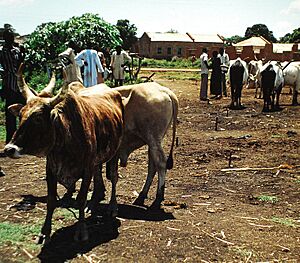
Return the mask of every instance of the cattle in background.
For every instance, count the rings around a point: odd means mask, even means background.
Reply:
[[[18,75],[18,85],[27,102],[25,106],[17,104],[11,106],[10,110],[21,117],[20,124],[10,143],[5,146],[5,153],[9,156],[15,158],[23,154],[47,157],[46,176],[48,192],[47,201],[47,215],[41,231],[40,243],[49,241],[51,233],[51,224],[53,212],[57,205],[57,181],[67,188],[73,187],[76,181],[82,179],[80,189],[76,199],[79,210],[79,223],[75,233],[75,240],[88,240],[88,232],[84,220],[84,212],[89,186],[92,178],[98,178],[95,174],[98,170],[99,165],[115,158],[120,143],[123,130],[123,107],[121,95],[116,91],[108,89],[99,94],[77,94],[69,89],[69,85],[64,85],[59,93],[52,98],[35,96],[26,83],[22,75],[20,67]],[[117,177],[112,177],[112,194],[109,207],[113,214],[117,207],[115,194]],[[94,204],[99,200],[94,194],[91,199]],[[72,86],[80,85],[77,90],[83,89],[81,84],[76,83]],[[101,187],[101,182],[94,182],[96,186]],[[116,174],[116,170],[112,170],[113,174]]]
[[[263,111],[267,111],[279,109],[279,99],[280,95],[283,85],[284,81],[282,68],[281,67],[278,63],[279,62],[270,61],[263,66],[261,73],[261,80],[263,95],[264,102]]]
[[[231,101],[230,108],[233,109],[240,109],[242,108],[241,101],[241,97],[242,89],[243,85],[247,82],[248,76],[248,71],[246,62],[242,60],[239,58],[235,59],[237,60],[230,61],[229,73],[229,77],[231,89]]]
[[[300,62],[285,62],[281,64],[283,68],[284,84],[284,86],[288,86],[292,87],[293,98],[292,101],[292,105],[298,105],[298,100],[297,98],[300,91]]]

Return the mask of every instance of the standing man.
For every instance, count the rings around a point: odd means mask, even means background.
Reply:
[[[110,66],[113,72],[113,76],[115,81],[115,87],[123,85],[125,77],[124,70],[125,65],[128,64],[131,59],[131,57],[126,53],[128,52],[123,51],[121,46],[119,44],[116,48],[116,49],[117,50],[112,53]]]
[[[203,48],[202,53],[200,57],[201,74],[201,78],[200,95],[200,99],[201,101],[205,101],[209,99],[207,98],[208,82],[208,78],[209,70],[208,59],[207,48]]]
[[[24,55],[18,47],[14,46],[14,34],[13,29],[9,28],[4,30],[3,37],[5,41],[4,46],[0,50],[0,63],[3,68],[3,79],[2,84],[1,97],[5,102],[6,131],[6,144],[10,141],[17,127],[16,118],[8,109],[9,106],[16,103],[20,103],[25,104],[25,100],[19,90],[17,83],[17,78],[16,74],[21,63],[24,59]]]
[[[229,61],[229,57],[227,53],[225,53],[225,51],[223,47],[222,46],[219,50],[219,57],[221,61],[221,85],[222,91],[224,96],[227,97],[226,79],[226,75],[228,71],[230,63]]]
[[[104,72],[103,68],[96,50],[94,50],[88,47],[87,49],[82,50],[79,54],[75,56],[75,60],[78,66],[80,67],[84,66],[84,72],[83,83],[85,87],[88,87],[93,86],[98,84],[98,73],[99,73],[103,74]]]
[[[80,69],[75,61],[75,55],[76,45],[74,41],[70,40],[68,44],[68,48],[64,51],[58,55],[59,58],[64,65],[66,73],[66,79],[65,81],[69,82],[78,81],[82,83],[84,83],[83,82]]]

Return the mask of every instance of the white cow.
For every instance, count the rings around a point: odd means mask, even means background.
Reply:
[[[158,173],[158,184],[156,198],[151,207],[154,208],[159,208],[161,203],[164,199],[164,194],[166,170],[173,168],[173,161],[172,157],[176,131],[178,108],[178,100],[175,94],[169,89],[154,82],[144,83],[119,87],[114,89],[122,94],[125,109],[124,116],[125,130],[120,149],[120,155],[119,155],[121,166],[126,166],[129,155],[135,150],[145,145],[148,145],[148,173],[146,181],[143,188],[134,204],[139,205],[144,205],[144,201],[147,197],[147,195],[155,174]],[[168,159],[166,157],[162,147],[162,141],[171,123],[173,127],[172,142]]]
[[[289,64],[287,63],[289,62],[283,62],[282,65],[284,69],[283,68],[284,81],[284,85],[292,87],[293,94],[292,105],[298,105],[298,101],[297,100],[298,94],[300,91],[300,62],[293,62]]]
[[[253,82],[255,87],[255,98],[257,98],[258,89],[260,89],[261,85],[261,75],[260,73],[263,66],[263,64],[262,60],[251,60],[248,64],[248,69],[249,75],[248,82],[247,86],[249,87],[250,83]],[[261,93],[260,91],[259,98],[261,98]]]

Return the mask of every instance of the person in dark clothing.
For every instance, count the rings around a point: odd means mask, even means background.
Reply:
[[[221,72],[221,61],[219,57],[218,58],[218,53],[217,51],[213,51],[212,55],[211,66],[212,70],[210,82],[210,93],[215,96],[213,98],[219,99],[222,95],[221,80],[222,73]]]
[[[20,64],[24,58],[24,54],[20,50],[14,43],[14,32],[10,29],[5,29],[3,33],[3,37],[5,42],[2,48],[0,48],[0,63],[3,69],[2,89],[0,94],[2,99],[5,100],[5,106],[6,128],[6,144],[10,141],[13,135],[16,130],[17,123],[16,118],[8,109],[9,106],[16,103],[21,103],[25,104],[25,100],[19,90],[17,83],[17,78],[16,74]]]

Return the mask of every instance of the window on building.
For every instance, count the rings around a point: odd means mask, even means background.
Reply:
[[[169,47],[167,49],[167,54],[170,55],[172,54],[172,49],[173,48]]]
[[[157,49],[157,54],[162,54],[162,49],[163,48],[159,47]]]
[[[177,55],[182,55],[182,48],[180,46],[177,50]]]

